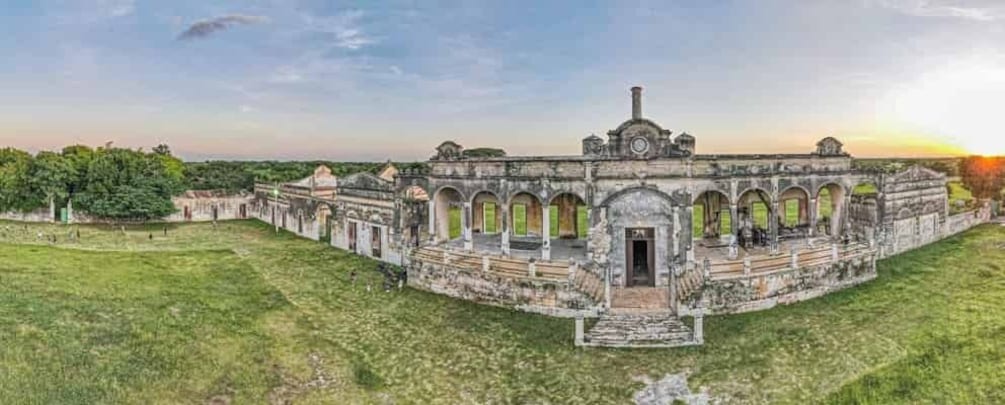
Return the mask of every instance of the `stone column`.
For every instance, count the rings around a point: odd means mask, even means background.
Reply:
[[[470,202],[464,202],[461,215],[462,229],[462,234],[464,249],[469,251],[473,250],[473,246],[471,224],[472,208]]]
[[[550,243],[551,236],[550,235],[550,206],[542,204],[542,222],[541,226],[542,230],[542,236],[541,259],[544,260],[551,260]]]
[[[437,234],[436,221],[435,200],[431,198],[427,201],[428,213],[428,227],[427,231],[429,235],[430,242],[436,242],[436,232]]]
[[[809,224],[810,226],[808,236],[812,237],[816,234],[817,220],[817,210],[818,212],[817,199],[812,197],[809,201]]]
[[[687,236],[684,242],[687,246],[686,251],[686,255],[685,259],[688,263],[695,260],[694,255],[693,243],[694,235],[692,234],[693,230],[693,224],[694,220],[693,213],[693,204],[686,207],[687,216],[691,219],[690,228],[684,228],[682,233]],[[717,223],[717,229],[720,227]],[[703,230],[704,233],[704,227]]]
[[[500,243],[501,250],[503,255],[510,255],[510,221],[509,206],[500,206],[496,209],[501,209],[500,214],[502,218],[501,222]]]
[[[49,200],[49,217],[48,222],[57,222],[55,215],[56,211],[55,210],[55,204],[54,199],[50,197]]]
[[[770,202],[768,207],[770,211],[768,217],[770,222],[768,225],[770,244],[777,245],[779,233],[779,213],[783,211],[779,209],[782,202],[776,199],[776,200]]]
[[[730,203],[730,215],[731,219],[730,224],[730,231],[732,235],[736,235],[738,231],[739,220],[738,215],[738,209],[736,203]]]

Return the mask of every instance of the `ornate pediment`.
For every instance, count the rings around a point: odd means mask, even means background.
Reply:
[[[935,180],[941,180],[945,179],[945,174],[940,173],[930,169],[917,165],[913,165],[898,173],[892,175],[891,179],[895,181],[912,181]]]
[[[431,160],[457,160],[462,158],[463,148],[462,146],[452,141],[445,141],[436,148],[437,154]]]
[[[817,147],[816,154],[822,156],[848,156],[848,154],[842,150],[844,144],[832,137],[825,137],[816,144]]]

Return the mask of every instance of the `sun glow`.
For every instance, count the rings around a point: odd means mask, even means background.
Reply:
[[[1002,108],[1005,103],[1005,68],[985,63],[970,62],[953,66],[929,73],[916,82],[892,92],[881,104],[885,116],[896,120],[910,129],[944,138],[946,142],[970,153],[982,155],[1005,155],[1005,112]]]

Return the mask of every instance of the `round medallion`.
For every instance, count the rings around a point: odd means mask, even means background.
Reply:
[[[630,147],[633,153],[639,154],[643,154],[647,152],[649,148],[649,141],[645,137],[639,136],[632,139],[630,143]]]

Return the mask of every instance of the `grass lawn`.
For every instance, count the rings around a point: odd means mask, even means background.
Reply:
[[[880,263],[878,280],[812,301],[756,313],[706,318],[705,346],[670,350],[577,349],[572,346],[573,322],[474,304],[408,289],[398,293],[367,292],[362,284],[379,282],[374,262],[250,222],[224,222],[215,229],[209,225],[174,225],[165,237],[160,226],[131,228],[125,232],[83,226],[81,243],[59,241],[56,247],[35,239],[38,232],[66,234],[67,228],[45,225],[15,232],[0,222],[0,397],[6,403],[203,403],[216,398],[243,404],[288,400],[298,403],[626,403],[643,385],[636,378],[688,371],[692,390],[705,385],[712,396],[729,402],[826,403],[1005,403],[1005,227],[987,226]],[[351,269],[361,274],[356,286],[348,281]]]

